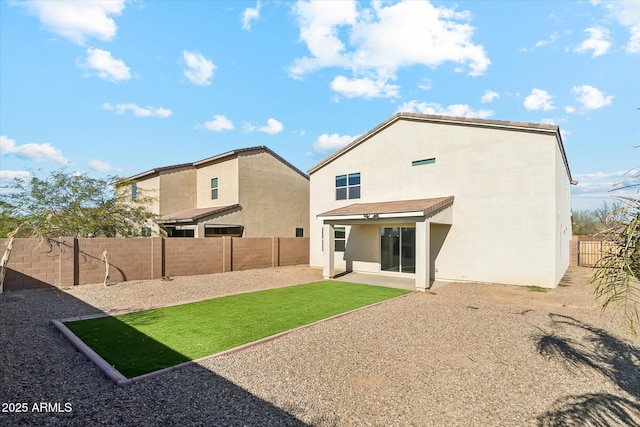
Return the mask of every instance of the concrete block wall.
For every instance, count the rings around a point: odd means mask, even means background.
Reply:
[[[277,265],[278,255],[273,252],[278,250],[274,246],[274,239],[270,238],[234,238],[232,241],[232,271],[245,270],[255,268],[263,268],[272,267]]]
[[[570,242],[570,266],[578,266],[578,244],[580,236],[578,236],[574,235],[573,237],[572,235],[572,239]]]
[[[279,265],[282,266],[292,265],[309,264],[309,238],[279,238]]]
[[[136,238],[124,239],[102,238],[93,238],[91,239],[77,239],[78,284],[97,283],[104,281],[105,268],[103,260],[103,253],[106,249],[110,267],[110,282],[118,282],[132,280],[154,279],[162,276],[162,238]]]
[[[223,239],[213,238],[172,238],[164,240],[165,248],[165,275],[177,276],[219,273],[230,270],[225,270],[224,255],[224,244]]]
[[[23,289],[38,288],[50,284],[56,286],[68,286],[74,284],[74,247],[72,238],[62,238],[39,243],[33,239],[15,239],[11,257],[8,266],[9,270],[5,278],[4,289]],[[3,255],[9,239],[0,239],[0,251]]]
[[[75,239],[66,237],[52,240],[37,247],[33,239],[16,239],[9,263],[4,286],[4,290],[13,290],[54,286],[60,287],[103,282],[105,271],[102,252],[107,251],[110,265],[110,282],[153,279],[168,275],[176,276],[219,273],[229,271],[292,265],[309,264],[309,238],[184,238],[107,238]],[[0,239],[0,256],[4,251],[8,239]]]

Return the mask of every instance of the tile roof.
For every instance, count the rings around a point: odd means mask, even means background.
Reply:
[[[427,215],[441,208],[451,205],[455,199],[452,195],[447,197],[431,198],[424,199],[395,201],[371,203],[357,203],[322,213],[317,217],[338,216],[362,215],[369,214],[396,214],[412,212],[422,212],[422,215]]]
[[[135,180],[158,172],[186,167],[196,167],[211,161],[224,160],[228,158],[232,158],[240,154],[255,151],[265,151],[281,162],[295,171],[304,177],[308,179],[308,175],[297,168],[292,164],[264,145],[244,148],[236,149],[217,155],[200,160],[195,162],[178,164],[155,168],[127,178],[126,180]]]
[[[236,209],[241,208],[241,204],[236,204],[232,205],[206,208],[200,208],[187,210],[169,214],[162,217],[159,222],[163,223],[184,222],[194,222],[202,218]]]

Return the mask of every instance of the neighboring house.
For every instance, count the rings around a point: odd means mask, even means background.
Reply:
[[[150,209],[160,217],[160,223],[170,237],[216,237],[225,236],[258,237],[307,237],[309,221],[309,177],[267,147],[260,146],[235,150],[195,162],[157,168],[127,178],[125,182],[130,182],[131,198],[142,196],[153,198]]]
[[[556,287],[568,267],[571,232],[570,187],[572,180],[558,126],[550,125],[399,113],[310,169],[310,265],[323,268],[324,277],[334,277],[337,270],[415,277],[416,289],[425,290],[436,281],[471,281]]]

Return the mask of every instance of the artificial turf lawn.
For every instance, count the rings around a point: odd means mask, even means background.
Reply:
[[[192,303],[149,310],[128,314],[69,322],[64,324],[104,359],[124,375],[130,378],[209,355],[348,311],[402,295],[411,292],[406,290],[333,281],[323,281],[313,283],[223,297]]]

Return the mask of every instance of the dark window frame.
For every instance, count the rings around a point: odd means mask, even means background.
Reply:
[[[217,200],[219,196],[219,181],[218,177],[214,177],[216,178],[211,178],[211,200]],[[214,184],[214,180],[215,182],[215,187]]]
[[[361,199],[361,175],[360,171],[355,173],[339,175],[335,176],[335,182],[336,200]]]

